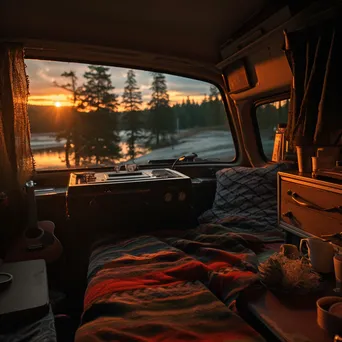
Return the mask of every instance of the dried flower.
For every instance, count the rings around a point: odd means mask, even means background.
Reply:
[[[295,292],[306,293],[318,289],[320,282],[320,276],[318,273],[314,272],[311,266],[304,257],[302,258],[293,260],[288,258],[281,254],[276,253],[263,263],[258,266],[260,278],[264,285],[269,288],[284,292]]]

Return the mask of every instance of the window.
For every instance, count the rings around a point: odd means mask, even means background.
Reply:
[[[260,133],[262,145],[263,150],[265,155],[268,159],[272,159],[272,155],[273,151],[275,134],[278,124],[287,124],[288,119],[288,115],[289,99],[280,101],[276,101],[261,105],[256,108],[256,116]]]
[[[137,70],[62,62],[35,60],[26,60],[28,74],[30,81],[30,92],[28,109],[31,127],[31,144],[37,169],[53,169],[102,166],[108,166],[124,162],[146,163],[150,160],[173,159],[195,152],[202,160],[231,161],[235,158],[235,148],[224,106],[217,88],[205,82],[169,75]]]

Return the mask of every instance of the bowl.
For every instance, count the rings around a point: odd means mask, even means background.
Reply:
[[[328,297],[323,297],[317,300],[316,304],[317,308],[317,322],[319,326],[323,329],[327,331],[331,334],[342,334],[342,318],[328,311],[332,306],[337,303],[342,303],[342,297],[332,296],[326,296]]]
[[[13,279],[13,277],[12,275],[8,273],[0,272],[0,291],[1,291],[7,288],[11,283]]]

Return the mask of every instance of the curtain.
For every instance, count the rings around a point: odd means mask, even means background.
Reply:
[[[25,70],[23,46],[15,44],[0,44],[0,258],[4,253],[7,246],[22,232],[25,227],[26,221],[26,211],[25,195],[23,189],[25,182],[32,176],[34,169],[34,163],[30,145],[30,130],[27,107],[28,91],[28,81]]]
[[[1,165],[0,170],[0,191],[8,191],[21,188],[32,175],[34,168],[34,164],[30,144],[30,128],[27,109],[28,89],[28,81],[25,70],[23,47],[19,45],[6,45],[0,45],[0,161]]]
[[[341,24],[336,20],[332,20],[306,29],[285,34],[285,50],[293,75],[293,79],[289,117],[286,135],[291,146],[306,144],[323,146],[336,144],[342,131],[342,94],[341,90],[342,80],[342,50],[339,46],[342,42],[342,33]]]

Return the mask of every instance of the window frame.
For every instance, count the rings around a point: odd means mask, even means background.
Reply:
[[[273,160],[268,158],[265,154],[262,141],[257,115],[257,108],[262,105],[269,104],[273,102],[281,101],[286,100],[290,100],[290,92],[286,91],[288,92],[283,92],[272,96],[263,98],[256,100],[253,104],[252,111],[252,115],[251,115],[256,139],[256,143],[260,154],[262,158],[265,162],[269,162]]]
[[[63,59],[50,59],[26,57],[25,60],[37,60],[57,62],[88,64],[91,65],[102,65],[106,67],[113,67],[140,70],[147,72],[160,72],[168,75],[181,77],[208,83],[208,85],[213,85],[219,90],[225,111],[233,141],[233,145],[235,150],[235,157],[230,161],[204,161],[196,163],[188,162],[184,162],[176,166],[180,166],[201,167],[205,166],[209,167],[217,165],[220,166],[235,166],[239,158],[239,145],[235,126],[223,86],[206,78],[190,76],[184,74],[165,71],[158,69],[153,69],[147,70],[141,67],[133,66],[132,67],[128,66],[105,63],[95,63],[93,62],[89,63],[82,61]],[[33,178],[36,181],[45,180],[49,180],[46,185],[49,183],[55,183],[55,180],[60,178],[69,177],[70,172],[94,171],[103,172],[108,171],[113,169],[113,167],[103,167],[90,167],[51,169],[37,169]],[[164,167],[169,167],[173,164],[167,163],[163,164],[140,164],[143,168]]]

